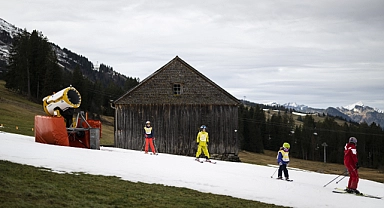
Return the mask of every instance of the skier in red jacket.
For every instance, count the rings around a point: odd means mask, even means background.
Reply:
[[[360,193],[357,189],[358,184],[359,180],[358,171],[359,166],[358,163],[358,159],[356,147],[357,145],[357,140],[354,136],[349,138],[349,143],[346,144],[344,150],[344,164],[348,171],[350,177],[349,179],[348,186],[345,190],[349,193],[361,194]]]

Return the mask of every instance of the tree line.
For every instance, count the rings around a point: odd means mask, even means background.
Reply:
[[[241,149],[257,153],[262,153],[266,150],[277,151],[285,141],[291,144],[290,155],[296,158],[315,161],[324,161],[324,157],[327,162],[343,164],[344,151],[344,147],[350,137],[356,137],[358,141],[357,149],[360,166],[380,169],[384,168],[384,137],[384,133],[381,127],[373,122],[370,126],[366,123],[350,123],[345,121],[342,125],[337,122],[335,117],[325,116],[316,123],[314,115],[308,115],[294,119],[291,112],[286,109],[275,110],[274,114],[272,108],[267,111],[263,110],[262,105],[257,105],[252,107],[241,105],[239,108],[239,135],[241,142]]]
[[[114,115],[114,111],[110,107],[110,100],[114,100],[118,98],[131,88],[135,86],[139,83],[139,79],[123,76],[118,73],[113,71],[112,67],[103,64],[96,70],[91,62],[87,58],[78,55],[66,49],[62,50],[67,54],[68,59],[60,64],[56,52],[58,47],[48,41],[41,32],[35,30],[30,34],[25,29],[22,33],[14,37],[6,68],[8,69],[4,77],[6,84],[6,88],[13,90],[28,97],[32,102],[41,103],[43,98],[52,94],[71,85],[79,91],[82,97],[82,103],[79,110],[86,111],[96,115]]]

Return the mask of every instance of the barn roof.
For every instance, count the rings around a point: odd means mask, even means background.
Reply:
[[[131,89],[126,93],[115,101],[113,102],[116,104],[132,104],[127,100],[130,100],[132,95],[132,97],[138,96],[133,94],[138,91],[143,90],[143,86],[152,81],[157,82],[159,82],[154,80],[158,75],[162,73],[169,68],[173,64],[177,64],[179,63],[206,82],[207,83],[221,93],[226,97],[226,104],[230,103],[232,105],[239,105],[240,101],[225,90],[194,68],[177,56],[175,58],[170,61],[162,67],[140,82],[138,85]],[[173,103],[178,104],[174,100],[170,103]],[[156,88],[157,87],[152,87],[152,89]],[[143,104],[143,101],[139,102]],[[217,103],[215,104],[219,104],[221,103]]]

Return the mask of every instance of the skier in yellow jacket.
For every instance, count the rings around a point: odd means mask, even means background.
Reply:
[[[199,128],[202,130],[198,133],[196,142],[197,142],[198,147],[196,155],[196,160],[199,161],[199,157],[202,151],[203,151],[204,155],[205,155],[206,159],[207,162],[211,162],[210,161],[209,157],[210,158],[209,154],[208,149],[209,136],[207,131],[206,130],[207,127],[204,125],[203,125]]]
[[[284,172],[285,179],[288,180],[289,180],[289,176],[287,168],[289,161],[289,154],[290,144],[286,142],[285,142],[278,152],[277,157],[277,162],[279,166],[278,173],[278,178],[276,179],[282,179],[282,173]]]

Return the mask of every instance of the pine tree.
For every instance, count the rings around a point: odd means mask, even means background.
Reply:
[[[31,99],[38,100],[40,101],[42,97],[46,96],[59,87],[61,82],[61,75],[56,56],[51,47],[46,37],[44,37],[42,33],[35,30],[30,34],[25,30],[23,32],[14,38],[14,42],[11,51],[9,59],[9,70],[6,76],[6,87],[27,95]]]
[[[29,49],[29,35],[27,31],[23,29],[23,32],[18,35],[14,37],[14,41],[10,50],[10,55],[8,59],[9,64],[8,69],[8,73],[5,75],[6,87],[10,89],[16,90],[19,94],[24,94],[28,92],[28,86],[29,78],[28,80],[29,62],[29,57],[28,53]]]

